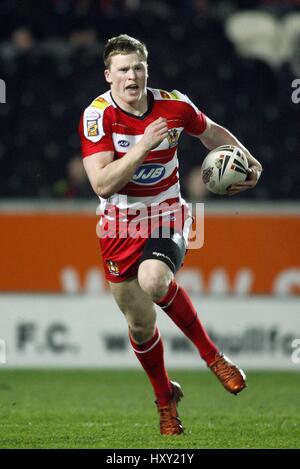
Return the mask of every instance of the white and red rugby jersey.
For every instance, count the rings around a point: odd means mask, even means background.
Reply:
[[[189,135],[199,136],[206,128],[206,117],[185,95],[176,90],[169,92],[157,89],[148,88],[148,111],[142,116],[135,116],[120,109],[113,99],[110,90],[96,98],[85,110],[80,120],[79,130],[82,146],[82,157],[85,158],[93,154],[104,151],[113,151],[116,159],[121,158],[141,139],[147,126],[152,122],[160,117],[166,118],[168,123],[169,135],[160,145],[148,154],[142,165],[138,167],[131,180],[117,193],[106,199],[100,199],[100,210],[103,214],[107,204],[123,209],[137,209],[139,205],[152,207],[163,202],[185,204],[180,194],[177,151],[179,136],[184,129]]]

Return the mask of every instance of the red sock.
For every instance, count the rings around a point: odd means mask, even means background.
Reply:
[[[132,347],[134,352],[147,374],[153,387],[159,405],[166,405],[170,400],[172,396],[172,387],[164,364],[163,351],[163,343],[158,329],[157,327],[154,336],[149,340],[142,344],[136,344],[130,335],[129,336]]]
[[[156,303],[164,310],[173,321],[195,345],[201,356],[207,363],[209,365],[214,361],[215,355],[218,350],[216,346],[209,337],[206,331],[198,318],[197,313],[189,297],[183,288],[178,285],[174,280],[170,285],[170,286],[167,294]]]

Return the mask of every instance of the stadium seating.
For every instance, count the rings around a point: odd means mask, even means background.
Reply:
[[[262,59],[266,61],[271,65],[277,65],[281,63],[280,46],[281,37],[279,23],[276,17],[270,13],[257,10],[237,12],[229,17],[226,23],[226,31],[228,36],[236,45],[238,53],[245,57],[253,57]]]

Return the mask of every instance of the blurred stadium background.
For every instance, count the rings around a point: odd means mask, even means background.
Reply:
[[[73,368],[126,369],[139,367],[129,347],[125,323],[111,297],[104,279],[96,234],[96,213],[97,199],[90,188],[82,166],[77,128],[80,115],[93,98],[107,89],[103,76],[102,49],[108,38],[125,32],[146,42],[149,50],[150,77],[149,86],[168,90],[177,89],[187,94],[204,113],[233,132],[263,164],[264,170],[261,180],[255,189],[229,199],[205,193],[200,181],[200,167],[207,150],[190,137],[183,137],[180,146],[181,188],[186,201],[205,201],[205,241],[203,249],[189,252],[178,279],[190,293],[209,331],[223,351],[248,370],[272,370],[289,372],[295,387],[299,386],[300,354],[300,207],[300,94],[295,86],[300,86],[300,0],[244,0],[47,0],[38,3],[31,0],[2,0],[0,4],[0,78],[6,85],[6,100],[1,95],[0,112],[0,242],[1,250],[0,283],[0,393],[14,386],[14,378],[10,371],[19,368]],[[168,319],[158,312],[158,321],[165,339],[166,362],[169,368],[204,369],[195,352]],[[29,445],[16,436],[1,442],[0,446]],[[270,387],[278,390],[277,400],[283,379]],[[293,431],[299,432],[299,424],[293,420]],[[286,401],[292,401],[295,396],[286,394]],[[30,444],[41,446],[37,437]]]

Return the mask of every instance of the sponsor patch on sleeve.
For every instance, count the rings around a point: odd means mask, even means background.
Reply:
[[[102,113],[90,108],[87,108],[84,113],[83,125],[84,127],[84,134],[86,138],[93,142],[98,142],[105,134],[103,128],[102,117]]]
[[[99,131],[98,124],[97,120],[87,120],[87,133],[89,137],[96,136],[98,136],[99,135]]]

